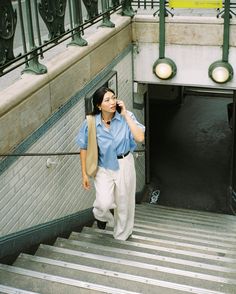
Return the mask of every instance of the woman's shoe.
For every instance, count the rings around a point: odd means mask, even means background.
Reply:
[[[96,220],[97,222],[97,227],[100,229],[105,230],[106,226],[106,222],[100,221],[101,220]]]

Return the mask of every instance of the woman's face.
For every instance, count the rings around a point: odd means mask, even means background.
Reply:
[[[114,113],[116,110],[117,98],[113,93],[108,91],[104,95],[103,100],[100,106],[101,107],[101,111],[105,112]]]

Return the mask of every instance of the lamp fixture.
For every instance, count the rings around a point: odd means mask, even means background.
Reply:
[[[227,62],[223,61],[216,61],[210,65],[208,72],[209,76],[214,82],[219,83],[225,83],[231,80],[233,76],[233,69],[231,65]]]
[[[168,14],[167,15],[167,10],[165,6],[166,2],[165,0],[160,0],[159,5],[159,53],[159,57],[155,62],[153,65],[153,73],[160,79],[165,80],[170,79],[176,75],[177,69],[176,64],[169,58],[165,57],[165,18]]]
[[[233,69],[229,62],[228,63],[229,49],[229,43],[230,31],[229,33],[230,25],[230,1],[228,0],[229,1],[225,1],[224,5],[225,9],[224,18],[224,22],[223,41],[222,60],[220,60],[213,62],[210,66],[208,70],[208,74],[209,76],[214,82],[222,84],[227,82],[231,80],[233,76]]]
[[[164,80],[170,79],[174,77],[177,71],[177,69],[176,65],[173,60],[172,60],[169,58],[160,58],[154,63],[153,67],[153,71],[156,76],[161,79]]]

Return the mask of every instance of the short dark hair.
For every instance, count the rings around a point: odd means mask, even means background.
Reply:
[[[100,106],[103,100],[103,98],[105,94],[105,93],[110,92],[112,92],[115,96],[115,92],[111,89],[107,87],[103,86],[99,88],[94,92],[93,97],[93,109],[92,114],[95,115],[100,113],[101,112],[98,107]]]

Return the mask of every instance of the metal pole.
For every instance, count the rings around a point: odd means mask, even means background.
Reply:
[[[19,15],[20,19],[21,33],[22,38],[22,42],[24,53],[27,53],[26,41],[25,32],[24,26],[23,17],[22,9],[21,0],[18,0]],[[28,67],[28,59],[26,55],[25,60],[26,60],[26,64]]]
[[[223,41],[223,48],[222,57],[222,61],[227,62],[228,62],[229,46],[229,35],[230,17],[230,0],[225,0],[224,20],[224,24]]]
[[[39,20],[38,13],[37,4],[37,0],[34,0],[34,7],[35,13],[36,27],[38,39],[39,45],[40,47],[42,44],[40,29]],[[42,59],[43,57],[43,52],[41,47],[40,51],[40,55]]]
[[[164,58],[165,56],[165,0],[160,0],[159,5],[160,5],[159,22],[159,58]]]

